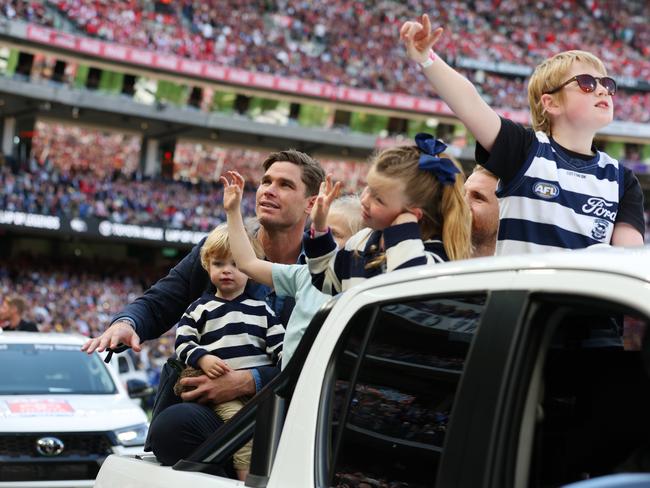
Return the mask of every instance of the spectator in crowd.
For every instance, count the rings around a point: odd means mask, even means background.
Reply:
[[[497,177],[480,165],[476,165],[472,173],[465,182],[464,187],[466,200],[472,214],[472,257],[492,256],[495,254],[499,221],[499,203],[496,196],[497,182]]]
[[[34,332],[38,332],[39,330],[36,323],[25,320],[23,317],[27,310],[27,303],[23,297],[15,295],[4,297],[0,309],[0,325],[5,330],[23,331]]]
[[[245,370],[278,362],[282,349],[284,330],[283,326],[264,300],[257,300],[246,292],[248,277],[238,267],[231,252],[233,244],[226,225],[222,224],[209,234],[201,248],[201,262],[217,292],[206,292],[189,306],[178,323],[175,346],[178,358],[190,368],[192,377],[201,372],[210,378],[216,378],[234,369]],[[251,444],[250,441],[233,455],[233,464],[238,478],[245,482],[250,466]],[[225,422],[231,419],[244,405],[248,398],[239,398],[213,405],[215,413]],[[259,244],[249,233],[244,244],[248,246],[255,245],[261,255]]]
[[[319,164],[306,154],[292,150],[271,153],[263,164],[265,171],[256,194],[256,211],[260,226],[257,237],[267,259],[272,262],[295,265],[301,255],[303,230],[325,174]],[[277,369],[271,365],[249,370],[234,370],[214,379],[203,376],[182,379],[184,385],[197,387],[193,390],[182,394],[182,399],[199,402],[174,404],[154,415],[150,429],[150,441],[148,445],[162,462],[170,465],[189,454],[221,425],[221,420],[204,403],[220,403],[240,397],[254,394],[277,374]],[[98,337],[89,340],[81,349],[88,353],[114,348],[123,343],[137,351],[141,350],[141,342],[159,337],[173,326],[190,303],[201,295],[210,286],[208,273],[200,266],[200,244],[164,277],[116,316],[108,329]],[[293,299],[277,296],[266,287],[260,286],[251,292],[258,298],[265,298],[282,323],[287,323],[294,304]],[[158,391],[165,391],[171,387],[162,380]]]
[[[420,64],[427,79],[443,99],[477,139],[477,160],[501,179],[500,225],[497,253],[503,254],[584,248],[599,243],[618,245],[642,245],[644,230],[641,186],[632,173],[606,154],[593,149],[593,137],[597,131],[612,121],[616,82],[607,76],[603,62],[586,51],[569,51],[555,55],[537,66],[529,83],[529,95],[534,131],[499,116],[481,98],[473,85],[436,55],[432,49],[442,33],[442,28],[432,30],[426,13],[420,21],[404,23],[400,32],[410,58]]]

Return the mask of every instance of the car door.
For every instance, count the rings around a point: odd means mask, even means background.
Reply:
[[[471,361],[492,355],[492,361],[505,364],[501,376],[488,375],[472,361],[466,367],[454,417],[438,472],[438,486],[496,487],[551,487],[614,473],[649,470],[650,409],[649,348],[646,333],[650,311],[650,288],[646,281],[616,273],[548,269],[520,271],[509,286],[526,294],[511,340],[503,350],[494,350],[488,338],[499,330],[498,322],[484,320],[474,342]]]
[[[401,283],[343,297],[319,336],[304,367],[295,393],[301,400],[291,406],[269,486],[364,486],[468,487],[551,486],[565,478],[557,477],[549,481],[535,477],[548,468],[549,445],[544,428],[538,433],[545,409],[543,389],[556,387],[546,381],[548,366],[557,362],[547,358],[556,329],[566,327],[570,318],[593,308],[595,303],[613,303],[597,314],[601,323],[619,307],[627,307],[627,315],[643,322],[649,311],[638,303],[650,303],[647,284],[628,277],[602,273],[545,269],[473,274]],[[567,306],[577,296],[586,301],[578,307]],[[643,370],[632,374],[639,389]]]
[[[434,486],[437,468],[444,449],[446,433],[453,424],[454,398],[462,387],[464,366],[472,354],[472,344],[493,296],[481,284],[490,282],[468,275],[452,279],[431,278],[380,285],[370,290],[351,290],[342,296],[318,336],[303,368],[285,424],[269,486],[353,486],[360,483],[407,483],[411,486]],[[496,272],[491,274],[502,286],[507,286],[513,272]],[[504,322],[505,326],[514,328],[514,324]],[[509,341],[512,334],[502,335]]]

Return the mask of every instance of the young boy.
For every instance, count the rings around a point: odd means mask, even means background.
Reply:
[[[279,296],[290,296],[295,298],[295,306],[286,326],[286,332],[283,346],[282,369],[288,364],[313,316],[324,303],[331,299],[331,295],[325,294],[312,285],[311,275],[307,265],[287,265],[269,262],[259,258],[249,244],[246,235],[240,207],[244,184],[243,176],[234,171],[230,171],[220,178],[224,186],[224,210],[226,211],[229,236],[235,260],[240,269],[257,282],[273,287]],[[360,198],[351,196],[342,197],[332,201],[337,196],[340,185],[337,184],[325,203],[320,195],[315,204],[315,208],[320,208],[324,205],[331,209],[327,218],[327,222],[339,247],[344,247],[346,241],[362,227]],[[331,176],[328,175],[326,186],[331,187]]]
[[[211,283],[216,287],[216,292],[207,292],[189,306],[178,324],[175,347],[179,359],[189,366],[202,370],[209,378],[214,378],[234,369],[245,369],[274,364],[282,348],[284,328],[273,312],[264,301],[254,299],[248,296],[245,289],[249,277],[238,270],[231,256],[227,227],[221,224],[211,232],[201,248],[201,264],[208,271]],[[245,480],[250,464],[251,442],[235,453],[233,465],[240,480]],[[233,417],[243,406],[247,399],[243,398],[213,406],[216,412],[222,420],[226,421]],[[258,242],[248,234],[249,243],[260,253]]]
[[[410,58],[419,63],[425,75],[435,90],[477,139],[476,160],[499,178],[500,220],[496,254],[508,254],[582,248],[601,243],[628,246],[643,245],[643,195],[638,181],[633,174],[608,155],[595,149],[593,139],[596,132],[613,120],[613,96],[616,91],[616,81],[606,76],[606,69],[598,58],[584,51],[567,51],[547,59],[535,69],[529,82],[528,93],[533,125],[533,131],[499,116],[482,99],[473,85],[436,55],[431,49],[442,33],[442,27],[432,31],[428,16],[424,14],[418,22],[405,22],[399,32]]]

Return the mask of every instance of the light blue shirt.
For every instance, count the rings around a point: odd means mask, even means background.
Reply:
[[[278,296],[290,296],[295,298],[295,306],[288,322],[285,327],[285,332],[281,364],[283,370],[289,362],[312,318],[323,304],[333,297],[330,295],[324,294],[312,285],[311,275],[307,265],[288,265],[273,263],[272,268],[272,276],[274,289]]]

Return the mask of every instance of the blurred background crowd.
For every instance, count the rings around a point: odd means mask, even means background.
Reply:
[[[187,0],[175,2],[159,2],[83,0],[49,0],[43,4],[21,0],[3,0],[2,12],[8,19],[19,18],[45,25],[58,26],[64,22],[78,33],[131,46],[263,73],[317,80],[334,84],[424,96],[436,96],[419,74],[417,67],[405,64],[396,33],[402,21],[422,11],[434,13],[434,19],[447,29],[437,47],[438,54],[457,66],[465,59],[517,67],[530,67],[556,52],[578,48],[592,52],[601,57],[613,76],[647,80],[650,76],[650,5],[646,2],[628,2],[597,0],[537,0],[533,9],[530,3],[512,0],[440,1],[336,0],[325,2],[310,2],[298,0],[253,1],[249,0]],[[476,70],[465,72],[478,86],[487,100],[498,108],[527,109],[525,77],[507,76]],[[623,89],[617,97],[616,119],[638,122],[650,122],[650,93]]]

